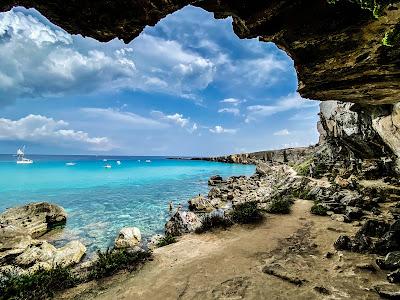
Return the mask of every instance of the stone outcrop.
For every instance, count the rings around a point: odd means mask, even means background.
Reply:
[[[375,175],[382,177],[399,171],[398,159],[400,140],[398,125],[400,122],[399,105],[373,106],[362,106],[354,104],[335,101],[327,101],[320,104],[320,121],[318,127],[320,135],[320,144],[329,148],[331,162],[336,163],[341,162],[348,169],[359,173],[364,169],[371,176]],[[359,161],[359,166],[354,165]],[[358,169],[352,170],[353,167]]]
[[[127,248],[133,248],[136,246],[138,246],[141,241],[141,234],[140,230],[136,227],[126,227],[121,229],[115,241],[114,246],[116,249]]]
[[[177,211],[165,225],[165,234],[171,236],[179,236],[186,233],[194,232],[197,228],[201,226],[201,221],[199,217],[195,213],[191,212],[183,211]]]
[[[33,237],[38,237],[44,234],[56,226],[61,226],[66,223],[67,215],[63,208],[59,206],[45,202],[41,202],[37,203],[33,203],[15,208],[10,208],[0,215],[0,227],[13,226],[22,230]]]
[[[78,263],[86,253],[86,248],[80,241],[71,241],[62,247],[57,248],[46,241],[37,239],[55,227],[65,224],[67,216],[63,208],[53,204],[43,202],[39,203],[33,203],[23,206],[9,209],[0,215],[0,271],[10,269],[20,273],[35,271],[40,268],[49,269],[57,265],[66,266],[70,266]]]
[[[258,38],[262,41],[272,41],[292,57],[298,74],[300,95],[308,98],[322,100],[338,100],[366,104],[385,104],[398,102],[400,93],[398,58],[400,53],[400,47],[385,47],[382,43],[383,34],[398,23],[400,16],[399,3],[396,1],[384,11],[382,17],[375,19],[370,11],[362,9],[355,1],[338,1],[334,6],[325,0],[276,0],[272,1],[254,0],[235,1],[225,0],[218,1],[210,0],[172,0],[168,1],[156,0],[73,1],[66,2],[61,0],[46,1],[36,0],[5,0],[0,3],[0,10],[5,11],[16,5],[36,8],[51,21],[71,33],[95,38],[101,41],[108,41],[117,37],[129,42],[140,34],[146,25],[154,26],[159,20],[189,4],[200,7],[213,13],[216,18],[232,17],[234,32],[241,38]]]

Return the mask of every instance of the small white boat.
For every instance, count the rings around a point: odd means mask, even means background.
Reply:
[[[116,161],[117,165],[121,165],[121,161],[117,160],[119,161]]]
[[[110,164],[106,164],[105,166],[104,164],[104,168],[109,169],[111,169],[112,168]]]
[[[29,159],[24,157],[25,146],[23,146],[22,149],[20,147],[17,151],[17,155],[16,153],[17,159],[16,163],[19,164],[32,164],[33,162],[33,160]]]
[[[151,160],[147,160],[144,162],[148,163],[151,163]]]
[[[107,162],[107,159],[103,159],[103,162]]]
[[[73,166],[77,164],[73,162],[72,162],[68,162],[67,161],[66,166]]]

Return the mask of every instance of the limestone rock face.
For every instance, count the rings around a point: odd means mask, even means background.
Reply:
[[[197,196],[188,201],[189,205],[189,209],[192,211],[212,211],[214,208],[209,199],[208,199],[203,196],[199,195],[200,196]]]
[[[372,125],[373,127],[385,143],[393,152],[397,156],[396,167],[400,174],[400,103],[396,103],[393,107],[392,113],[390,115],[374,118],[372,121]]]
[[[398,22],[400,16],[399,3],[395,3],[384,12],[384,17],[375,20],[370,11],[361,9],[354,1],[340,1],[335,5],[319,0],[303,0],[299,1],[285,0],[276,1],[254,0],[233,1],[229,0],[172,0],[168,1],[160,0],[69,1],[55,0],[51,1],[33,0],[3,0],[0,5],[0,10],[4,11],[16,6],[35,7],[51,21],[71,33],[95,38],[101,41],[108,41],[117,37],[129,42],[140,34],[146,25],[154,26],[159,20],[189,4],[200,7],[213,13],[216,18],[232,17],[234,32],[241,38],[253,38],[258,37],[263,41],[272,41],[292,57],[298,74],[300,94],[306,98],[322,100],[338,100],[366,104],[385,104],[398,102],[400,93],[398,59],[400,52],[400,47],[384,47],[381,41],[384,33]]]
[[[30,246],[32,245],[33,241],[32,237],[25,231],[15,226],[12,225],[8,226],[0,227],[0,264],[5,262],[9,258],[7,257],[12,257],[21,253]]]
[[[49,269],[57,265],[64,266],[70,266],[78,263],[86,252],[86,248],[81,242],[77,241],[73,241],[68,243],[64,246],[60,248],[56,248],[52,245],[45,241],[37,241],[35,244],[27,248],[23,253],[16,257],[13,263],[19,267],[30,270],[35,270],[41,267],[42,268]]]
[[[165,234],[173,236],[179,236],[185,233],[189,233],[195,231],[195,229],[201,226],[201,221],[199,217],[195,213],[191,212],[182,211],[178,211],[171,218],[165,225]]]
[[[11,208],[0,214],[0,227],[12,226],[17,227],[33,237],[38,237],[44,234],[56,226],[63,225],[66,223],[67,214],[63,208],[59,206],[45,202],[41,202],[37,203],[32,203],[27,205],[14,208]]]
[[[118,236],[115,241],[115,248],[119,249],[122,248],[132,248],[138,245],[141,241],[141,233],[139,229],[135,227],[127,227],[121,229]]]

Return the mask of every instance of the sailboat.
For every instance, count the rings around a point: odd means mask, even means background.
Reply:
[[[17,151],[17,155],[16,153],[17,159],[16,163],[19,164],[32,164],[33,162],[33,160],[29,159],[24,157],[25,153],[25,146],[23,146],[22,149],[20,147]]]

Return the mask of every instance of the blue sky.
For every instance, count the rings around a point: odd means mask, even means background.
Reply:
[[[104,43],[77,35],[71,35],[51,23],[33,9],[15,8],[11,11],[0,14],[0,153],[13,153],[18,146],[27,145],[29,153],[54,154],[178,155],[215,155],[308,145],[317,142],[318,136],[316,129],[318,102],[301,98],[296,92],[297,80],[292,60],[272,43],[262,43],[255,39],[241,40],[233,33],[231,19],[215,20],[211,13],[189,6],[163,19],[154,27],[147,27],[140,36],[127,45],[117,39]]]

